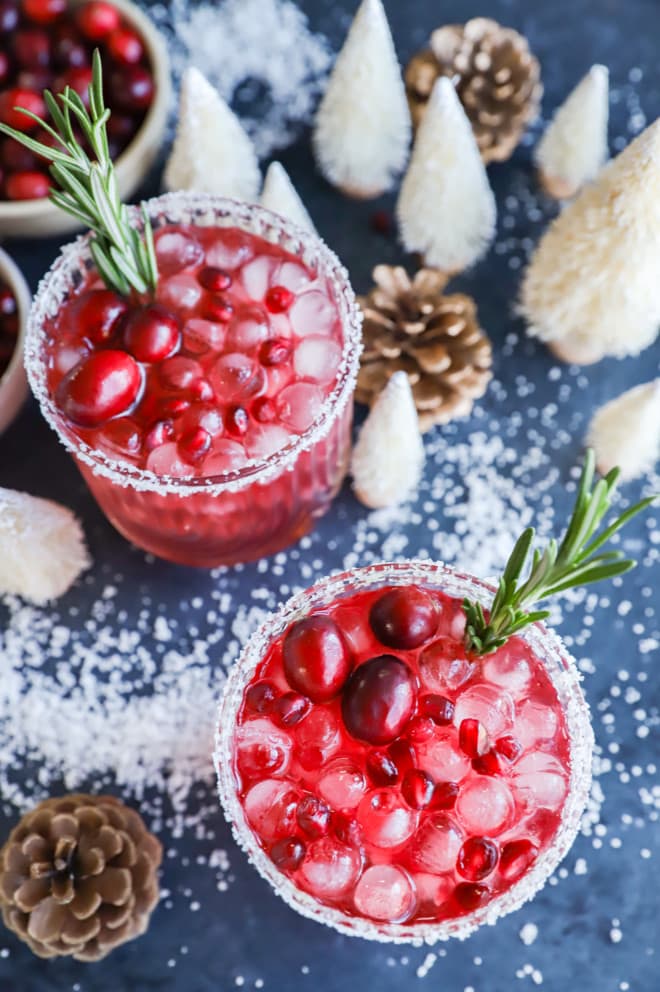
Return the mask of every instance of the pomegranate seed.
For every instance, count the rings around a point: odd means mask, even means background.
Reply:
[[[31,70],[46,69],[50,65],[51,57],[51,45],[49,37],[45,31],[38,29],[24,29],[16,32],[13,38],[13,50],[15,61],[21,68]]]
[[[439,782],[435,786],[431,802],[431,807],[435,810],[449,810],[454,808],[459,792],[459,785],[454,782]]]
[[[249,428],[249,416],[246,410],[240,406],[232,406],[227,409],[225,420],[225,425],[228,432],[235,436],[241,437],[245,435]]]
[[[180,326],[177,318],[164,307],[158,304],[151,304],[132,311],[128,317],[123,330],[123,338],[125,347],[138,361],[146,363],[156,363],[171,357],[179,348],[181,340]]]
[[[183,458],[191,464],[195,464],[202,460],[210,448],[211,444],[211,437],[209,433],[201,427],[197,428],[184,434],[179,440],[178,444],[179,450]]]
[[[362,842],[362,832],[360,827],[355,818],[346,813],[335,812],[332,817],[332,825],[333,831],[338,840],[348,846],[356,849],[360,849]]]
[[[113,95],[117,104],[121,109],[134,113],[146,110],[152,102],[154,93],[154,85],[152,76],[145,68],[140,65],[124,66],[121,72],[116,72],[111,75],[109,88]]]
[[[114,417],[127,413],[137,400],[142,386],[142,374],[139,366],[131,356],[119,350],[106,350],[93,353],[84,359],[67,374],[58,387],[58,404],[68,418],[81,427],[97,427]]]
[[[428,694],[421,697],[419,704],[419,711],[422,716],[429,717],[435,724],[442,725],[450,724],[453,720],[455,707],[451,701],[442,695],[436,694]]]
[[[144,46],[139,36],[132,30],[120,27],[111,32],[107,42],[109,54],[118,62],[124,65],[133,65],[140,62],[144,54]]]
[[[119,27],[120,19],[119,13],[115,7],[101,0],[92,0],[79,8],[77,12],[77,22],[84,35],[91,41],[99,41],[105,38]]]
[[[37,126],[36,122],[15,108],[22,108],[29,111],[39,117],[43,117],[46,112],[46,107],[43,99],[40,94],[29,89],[16,87],[0,93],[0,122],[22,132],[28,132],[34,130]]]
[[[402,737],[392,743],[388,749],[388,753],[395,765],[400,775],[402,775],[409,769],[414,767],[415,759],[415,753],[410,743]]]
[[[231,320],[234,311],[232,305],[226,300],[219,298],[220,299],[211,300],[205,305],[205,309],[203,315],[204,319],[217,323],[226,323]]]
[[[479,907],[486,899],[490,891],[488,886],[470,883],[459,883],[454,890],[454,897],[461,908],[466,911],[472,911]]]
[[[410,740],[417,743],[428,740],[433,736],[435,728],[435,723],[430,717],[418,716],[410,721],[406,729],[406,733]]]
[[[24,13],[31,21],[41,24],[50,24],[58,18],[65,12],[67,5],[66,0],[23,0],[22,5]]]
[[[17,27],[19,20],[19,11],[18,4],[13,0],[0,0],[0,34],[11,34]]]
[[[270,854],[271,859],[276,866],[284,871],[295,871],[301,864],[305,856],[306,850],[304,844],[294,837],[290,837],[275,843],[271,849]]]
[[[332,619],[326,616],[308,616],[292,625],[286,635],[283,645],[283,668],[287,681],[291,687],[304,694],[315,703],[325,702],[337,696],[345,684],[352,668],[352,658],[340,629]]]
[[[411,808],[416,809],[424,809],[431,803],[434,792],[434,784],[431,778],[424,771],[417,769],[411,769],[406,774],[402,783],[401,790],[403,797]]]
[[[502,774],[502,765],[498,753],[492,749],[477,757],[472,760],[472,767],[477,773],[492,776]]]
[[[369,619],[373,632],[382,643],[394,649],[405,650],[416,648],[432,637],[437,629],[439,618],[435,603],[427,593],[413,586],[391,589],[375,601],[370,610]]]
[[[463,844],[458,854],[457,861],[457,869],[462,876],[470,881],[480,881],[487,877],[494,870],[498,860],[498,849],[496,844],[490,839],[482,837],[470,837]]]
[[[366,763],[366,771],[373,783],[380,786],[391,785],[396,783],[399,778],[399,771],[396,764],[387,752],[376,750],[372,750],[367,754]]]
[[[206,266],[199,271],[198,280],[203,287],[212,292],[221,292],[227,290],[232,284],[232,279],[231,275],[222,269],[210,266]]]
[[[277,408],[275,403],[267,397],[263,397],[256,400],[253,404],[251,410],[253,416],[259,423],[272,423],[277,417]]]
[[[289,310],[295,297],[293,293],[288,288],[278,285],[270,288],[267,292],[264,300],[266,307],[271,313],[278,314],[283,313]]]
[[[500,872],[507,881],[513,881],[525,873],[535,859],[538,853],[538,848],[529,839],[523,839],[505,844],[502,848],[500,856]]]
[[[174,433],[173,423],[169,420],[163,420],[156,423],[150,428],[145,437],[144,442],[144,448],[149,452],[160,446],[173,437]]]
[[[479,720],[467,718],[461,721],[459,729],[459,746],[468,757],[475,758],[484,753],[488,745],[487,734],[485,729]]]
[[[187,411],[191,405],[189,400],[181,397],[170,397],[163,400],[160,405],[160,411],[163,416],[168,417],[176,417],[181,415]]]
[[[261,714],[270,712],[274,703],[278,696],[278,690],[274,683],[267,680],[260,680],[250,685],[245,694],[245,698],[246,706],[254,712]]]
[[[392,233],[393,225],[393,219],[391,213],[386,210],[377,210],[372,213],[369,219],[370,226],[373,231],[383,236],[388,236]]]
[[[51,186],[51,180],[42,172],[32,171],[30,172],[18,172],[9,176],[5,183],[5,189],[8,199],[15,201],[23,201],[41,199],[47,197]]]
[[[514,762],[518,758],[522,751],[522,745],[518,739],[511,735],[505,735],[497,739],[495,746],[496,751],[510,762]]]
[[[410,718],[415,702],[415,681],[411,669],[399,659],[389,654],[370,659],[353,671],[344,689],[342,701],[342,715],[347,730],[356,739],[379,745],[391,742],[397,738]]]
[[[109,341],[117,327],[119,320],[128,312],[128,303],[117,294],[107,289],[91,290],[79,297],[74,305],[72,315],[83,336],[95,344],[104,344]]]
[[[262,364],[266,366],[277,366],[285,363],[290,359],[292,351],[292,347],[290,342],[283,338],[273,338],[266,341],[261,345],[259,353],[259,358]]]
[[[303,798],[300,803],[297,810],[297,820],[300,827],[308,836],[315,838],[323,836],[328,832],[331,818],[331,811],[328,805],[316,797],[311,795]]]
[[[273,709],[273,718],[278,725],[284,727],[289,727],[294,726],[301,722],[308,714],[311,709],[312,704],[308,698],[296,692],[287,692],[281,696],[276,702]]]

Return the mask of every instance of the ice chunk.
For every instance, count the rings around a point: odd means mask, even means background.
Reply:
[[[194,276],[184,272],[160,281],[158,287],[158,298],[161,303],[176,310],[192,310],[200,300],[202,293],[202,288]]]
[[[299,726],[296,735],[300,750],[314,751],[319,763],[324,763],[338,751],[341,743],[339,723],[333,713],[328,709],[316,706]]]
[[[554,738],[558,728],[558,717],[556,713],[551,707],[534,703],[527,699],[522,705],[516,718],[514,732],[525,751],[540,741],[546,741]]]
[[[270,331],[268,317],[263,308],[256,306],[242,307],[236,314],[229,327],[227,338],[227,345],[230,349],[239,351],[248,350],[256,347],[269,337]]]
[[[190,235],[179,231],[165,231],[155,234],[155,250],[160,278],[176,274],[201,262],[204,256],[203,248],[196,239]]]
[[[311,894],[323,900],[336,898],[351,888],[358,879],[361,868],[361,856],[359,852],[341,844],[332,837],[324,837],[313,843],[308,847],[306,855],[300,870],[301,882]]]
[[[85,343],[75,339],[67,340],[58,341],[57,347],[54,353],[53,364],[56,371],[63,375],[67,373],[75,367],[80,362],[90,354],[90,349]]]
[[[223,437],[214,442],[210,451],[203,464],[203,473],[206,478],[238,471],[245,465],[248,459],[244,447],[239,443]]]
[[[210,377],[211,384],[217,397],[223,402],[242,403],[256,396],[263,388],[265,384],[265,375],[262,368],[251,358],[244,354],[238,352],[226,354],[220,357],[211,370]]]
[[[440,638],[424,649],[420,657],[420,675],[425,688],[433,692],[443,693],[447,690],[457,690],[467,682],[474,672],[475,666],[464,655],[461,645],[450,638]]]
[[[289,766],[292,750],[292,740],[288,735],[272,724],[270,720],[263,718],[248,721],[239,728],[236,735],[236,753],[238,766],[241,773],[248,776],[263,775],[275,776],[284,774]]]
[[[373,634],[369,624],[368,613],[363,610],[348,606],[341,606],[333,611],[333,618],[340,628],[345,639],[349,644],[354,654],[359,657],[370,652],[373,644]]]
[[[456,811],[462,823],[468,832],[479,836],[486,835],[496,835],[509,826],[514,816],[515,806],[511,791],[506,783],[500,779],[492,777],[478,776],[465,784],[460,791],[456,804]]]
[[[493,654],[483,660],[483,674],[488,681],[502,688],[506,689],[516,697],[524,694],[531,680],[532,675],[529,663],[527,659],[527,649],[525,644],[513,637],[508,643]]]
[[[467,775],[471,768],[470,760],[459,747],[457,731],[453,728],[435,728],[429,738],[415,744],[415,750],[418,766],[430,776],[435,782],[459,782]]]
[[[336,309],[325,294],[316,290],[312,290],[299,296],[289,312],[291,324],[294,334],[301,338],[310,335],[321,335],[330,336],[338,319]]]
[[[273,276],[278,265],[278,260],[267,255],[260,255],[241,268],[241,278],[245,292],[250,299],[262,301],[268,290],[273,283]]]
[[[447,874],[440,875],[424,872],[415,872],[413,878],[420,905],[429,907],[433,912],[451,896],[454,886],[453,878]]]
[[[248,262],[253,257],[254,248],[249,236],[238,229],[227,228],[219,232],[217,239],[206,251],[206,265],[232,271]]]
[[[297,375],[301,378],[314,380],[319,383],[330,383],[335,379],[341,359],[342,349],[336,340],[327,337],[311,335],[302,340],[298,345],[294,355],[294,369]]]
[[[285,780],[268,778],[261,781],[252,787],[245,797],[244,806],[247,820],[264,841],[271,841],[281,837],[290,836],[295,830],[295,818],[298,796],[291,782]]]
[[[221,324],[200,318],[193,318],[188,320],[184,328],[184,342],[187,349],[197,354],[210,350],[218,351],[224,346],[227,333],[226,325]]]
[[[273,284],[283,286],[295,294],[310,286],[315,277],[306,267],[299,263],[290,261],[285,261],[279,267],[273,278]]]
[[[319,387],[311,383],[299,382],[286,387],[279,395],[278,409],[283,422],[294,431],[302,433],[312,426],[320,412],[324,397],[323,393]]]
[[[367,842],[381,848],[389,848],[398,847],[410,838],[416,830],[418,819],[417,812],[409,808],[402,798],[398,789],[381,789],[372,791],[361,800],[357,812],[357,818]]]
[[[430,816],[425,820],[415,836],[413,844],[412,856],[415,864],[427,872],[440,873],[452,870],[455,865],[456,859],[463,840],[462,832],[454,820],[444,814],[437,813]]]
[[[247,438],[247,449],[250,458],[262,460],[270,457],[288,444],[291,438],[288,432],[282,427],[275,424],[266,424],[254,429]]]
[[[178,355],[161,362],[158,372],[161,383],[167,388],[179,391],[187,390],[195,383],[203,378],[203,370],[200,364],[193,359]]]
[[[416,905],[416,895],[414,885],[409,875],[401,869],[393,865],[382,864],[372,866],[366,870],[358,882],[354,896],[355,906],[362,915],[381,921],[393,923],[401,922],[410,916]]]
[[[539,751],[535,751],[521,758],[516,765],[516,775],[514,781],[514,786],[528,808],[543,807],[547,809],[555,810],[559,808],[565,797],[567,789],[567,782],[564,769],[558,760],[552,755]]]
[[[513,724],[514,708],[512,698],[506,691],[485,685],[478,685],[467,689],[457,697],[455,712],[455,722],[458,727],[463,719],[477,719],[486,729],[491,738],[495,739],[510,730]]]
[[[160,476],[167,476],[175,478],[184,478],[193,476],[193,469],[180,457],[176,443],[168,442],[157,447],[149,454],[146,465],[146,469]]]
[[[364,774],[354,767],[343,763],[327,770],[319,780],[318,789],[320,795],[336,810],[350,810],[355,808],[360,802],[366,790],[366,780]]]

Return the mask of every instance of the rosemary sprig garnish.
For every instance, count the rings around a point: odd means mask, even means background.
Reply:
[[[520,584],[520,576],[528,560],[535,533],[534,528],[527,528],[518,539],[501,577],[487,620],[480,603],[465,598],[463,606],[467,618],[466,647],[474,654],[485,655],[497,650],[514,634],[526,626],[547,618],[549,610],[532,610],[536,603],[564,590],[621,575],[634,567],[637,561],[625,558],[621,550],[601,550],[611,537],[635,516],[655,501],[655,496],[644,499],[628,509],[598,534],[599,527],[610,506],[620,472],[618,468],[613,469],[593,486],[595,459],[593,450],[587,451],[575,502],[566,533],[560,545],[553,538],[543,551],[534,550],[528,577]]]
[[[92,231],[91,251],[100,275],[108,287],[125,296],[134,291],[140,295],[155,291],[158,275],[151,224],[143,206],[143,233],[131,225],[126,206],[120,200],[114,167],[110,156],[106,128],[110,113],[104,103],[100,52],[95,51],[93,61],[93,78],[89,90],[89,113],[80,95],[68,87],[56,97],[48,90],[44,92],[44,99],[54,126],[24,108],[14,108],[37,122],[57,143],[51,147],[1,123],[0,132],[13,138],[32,151],[50,162],[50,173],[56,185],[49,195],[51,201],[58,207],[76,218]],[[91,159],[75,135],[74,125],[78,126],[92,153]]]

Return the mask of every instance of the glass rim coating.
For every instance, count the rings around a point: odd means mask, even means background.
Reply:
[[[213,758],[217,774],[219,798],[235,839],[261,875],[287,904],[302,915],[329,926],[345,934],[383,942],[429,944],[455,937],[462,939],[484,924],[493,925],[500,917],[519,908],[539,891],[573,844],[589,794],[591,782],[591,761],[594,738],[588,706],[580,687],[581,676],[575,662],[558,635],[543,624],[535,624],[516,635],[525,640],[549,675],[565,717],[569,744],[569,784],[558,827],[550,847],[544,850],[528,871],[509,888],[469,914],[442,921],[405,924],[381,923],[328,906],[298,887],[272,863],[246,819],[233,770],[233,747],[238,715],[245,689],[272,642],[293,622],[307,615],[314,608],[327,606],[344,595],[390,585],[418,584],[459,598],[470,596],[489,606],[495,590],[491,584],[439,562],[414,560],[398,563],[378,563],[324,578],[307,590],[293,596],[251,636],[229,674],[218,711]]]
[[[318,415],[312,426],[267,458],[249,460],[241,469],[215,476],[178,478],[163,476],[115,458],[87,444],[69,428],[48,389],[44,326],[46,321],[55,317],[73,289],[84,279],[92,264],[89,232],[64,246],[56,260],[40,282],[29,314],[25,347],[25,365],[30,385],[45,418],[65,447],[94,473],[120,486],[142,491],[183,496],[201,493],[211,496],[240,491],[255,483],[264,484],[292,468],[300,455],[314,447],[326,436],[353,395],[362,347],[362,317],[347,271],[333,251],[318,237],[263,207],[213,195],[181,191],[152,198],[143,203],[157,231],[160,226],[189,224],[193,226],[237,228],[268,241],[297,257],[313,271],[327,279],[343,330],[342,357],[333,388],[325,398]],[[129,207],[132,221],[140,222],[139,207]]]

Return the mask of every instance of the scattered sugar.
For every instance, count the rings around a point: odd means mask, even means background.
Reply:
[[[428,953],[421,965],[417,968],[416,972],[417,978],[425,978],[437,960],[437,954],[433,953]]]
[[[530,922],[523,925],[523,926],[519,932],[519,936],[522,942],[527,946],[529,946],[534,943],[538,935],[538,928],[535,924]]]

